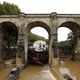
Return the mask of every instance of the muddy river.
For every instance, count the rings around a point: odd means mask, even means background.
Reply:
[[[66,80],[62,78],[64,74],[68,74],[73,80],[80,80],[80,62],[78,61],[79,62],[73,61],[65,61],[65,62],[60,64],[60,63],[56,66],[52,66],[50,69],[49,65],[31,65],[31,64],[27,66],[27,68],[23,70],[21,70],[20,76],[18,80]],[[10,72],[11,68],[7,67],[7,68],[2,69],[4,68],[0,69],[0,73],[1,77],[0,80],[7,80],[8,73]]]
[[[50,69],[49,65],[41,65],[43,66],[39,65],[29,65],[26,69],[21,72],[20,79],[18,80],[65,80],[63,76],[65,74],[69,75],[72,79],[73,80],[80,80],[80,62],[78,61],[63,61],[65,62],[61,62],[56,66],[52,66]]]
[[[20,76],[20,79],[18,80],[56,80],[56,79],[52,74],[50,71],[50,70],[48,66],[49,65],[40,66],[42,65],[29,65],[28,68],[27,68],[23,71],[22,72]]]

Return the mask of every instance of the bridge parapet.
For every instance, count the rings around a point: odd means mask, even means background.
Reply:
[[[18,15],[0,15],[0,18],[18,18],[20,16]]]
[[[80,18],[80,14],[58,14],[58,16],[57,14],[58,18]]]
[[[26,14],[26,17],[29,18],[50,18],[50,14]]]
[[[27,18],[38,18],[36,17],[41,18],[39,17],[44,18],[50,18],[50,16],[54,16],[57,15],[59,19],[60,18],[80,18],[80,14],[58,14],[55,12],[50,13],[52,14],[44,14],[46,13],[42,14],[27,14],[23,13],[17,14],[13,15],[15,14],[11,15],[0,15],[0,18],[9,18],[7,17],[12,18],[23,16]]]

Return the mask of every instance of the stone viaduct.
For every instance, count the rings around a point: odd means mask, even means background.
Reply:
[[[57,40],[57,31],[59,27],[66,27],[73,31],[75,38],[75,43],[74,47],[76,52],[79,54],[80,54],[80,14],[58,14],[55,12],[54,12],[50,14],[24,14],[24,13],[17,15],[0,15],[0,30],[3,26],[3,24],[7,25],[8,24],[11,26],[15,26],[17,28],[18,32],[18,39],[17,41],[18,45],[22,45],[20,43],[21,41],[24,47],[24,51],[22,59],[22,64],[26,65],[28,62],[28,34],[31,29],[38,26],[42,27],[47,30],[47,31],[49,35],[49,60],[48,58],[49,62],[48,63],[50,64],[54,64],[54,60],[57,61],[59,61],[59,55]],[[1,47],[2,41],[2,36],[0,32],[0,50],[2,46]]]

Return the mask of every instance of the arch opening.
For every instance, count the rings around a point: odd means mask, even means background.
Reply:
[[[3,22],[1,23],[0,24],[0,38],[1,44],[0,45],[1,49],[0,47],[1,51],[0,49],[1,53],[1,57],[3,60],[10,59],[16,59],[17,47],[18,34],[18,30],[16,25],[11,22]]]
[[[49,26],[42,22],[35,22],[31,23],[28,27],[28,63],[41,64],[49,63],[48,62],[48,58],[49,56],[48,54],[49,50],[48,52],[49,39],[49,35],[50,31]],[[30,37],[33,36],[33,38]]]
[[[60,58],[63,59],[66,57],[68,59],[73,59],[73,57],[74,57],[77,44],[77,38],[78,30],[80,30],[80,28],[78,24],[73,22],[65,22],[61,24],[58,29],[58,45]],[[62,36],[59,34],[62,33]],[[61,30],[60,31],[60,29],[61,29]]]

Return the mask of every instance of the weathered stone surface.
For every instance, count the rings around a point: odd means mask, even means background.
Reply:
[[[25,62],[24,61],[25,65],[28,61],[27,54],[28,56],[28,32],[29,32],[31,28],[38,26],[40,26],[46,29],[49,34],[49,39],[50,37],[49,42],[49,64],[52,64],[53,62],[52,63],[54,55],[57,54],[56,56],[59,57],[58,53],[57,40],[57,31],[59,27],[65,27],[63,26],[70,28],[73,32],[75,36],[76,40],[75,51],[78,51],[76,52],[80,53],[80,33],[79,35],[80,31],[80,14],[58,14],[55,12],[54,12],[50,14],[27,14],[11,15],[0,15],[0,23],[7,22],[9,22],[13,24],[17,27],[18,31],[18,42],[21,40],[23,40],[24,54],[25,52],[24,56],[26,57],[23,57]],[[54,49],[53,47],[54,44]],[[1,27],[1,23],[0,25]],[[1,48],[1,44],[0,46]]]

